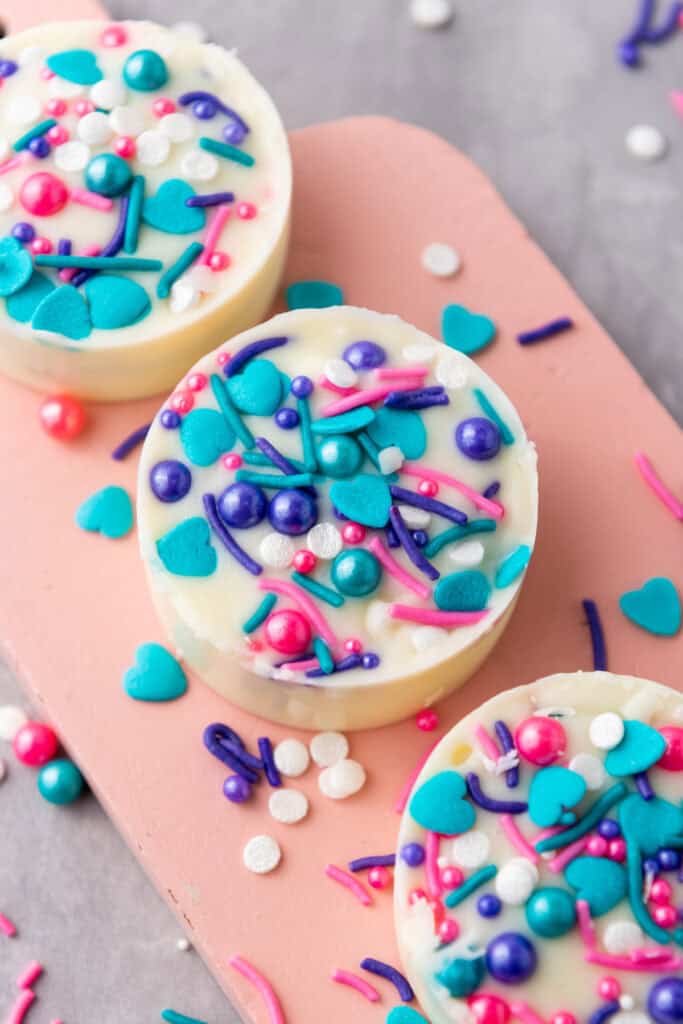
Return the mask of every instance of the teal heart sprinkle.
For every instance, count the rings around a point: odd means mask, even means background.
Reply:
[[[102,79],[103,75],[98,65],[96,57],[92,51],[84,49],[73,49],[56,53],[49,56],[46,61],[48,68],[56,75],[65,80],[79,85],[92,86]]]
[[[5,298],[14,294],[24,287],[29,281],[33,272],[33,265],[30,253],[15,238],[8,236],[0,239],[0,295]]]
[[[344,295],[342,290],[338,285],[322,280],[310,280],[293,283],[286,289],[286,298],[288,309],[292,310],[304,308],[325,308],[344,304]]]
[[[174,178],[163,181],[155,194],[144,200],[142,218],[150,226],[160,231],[171,234],[186,234],[201,231],[205,225],[206,215],[204,208],[185,205],[185,201],[196,194],[193,188],[183,179]]]
[[[156,548],[160,559],[166,570],[175,575],[190,577],[207,577],[215,571],[217,564],[217,554],[210,542],[210,527],[203,517],[192,517],[174,527],[156,542]]]
[[[607,913],[615,907],[626,897],[628,890],[628,882],[626,870],[618,862],[600,857],[581,856],[572,861],[565,870],[564,875],[567,882],[575,891],[578,899],[587,901],[592,917],[598,917]]]
[[[636,847],[647,856],[654,856],[660,848],[678,844],[683,836],[683,809],[659,797],[646,801],[639,794],[635,793],[630,795],[621,803],[618,814],[620,826],[628,844]]]
[[[238,410],[251,415],[268,416],[273,414],[279,406],[282,396],[282,377],[274,363],[266,359],[255,359],[246,365],[243,371],[228,379],[227,386],[230,397]]]
[[[661,758],[666,748],[666,740],[657,730],[638,720],[624,720],[624,734],[618,745],[607,752],[605,759],[605,769],[611,776],[620,777],[645,772]]]
[[[349,479],[337,480],[331,485],[329,494],[332,504],[344,515],[350,519],[363,525],[377,528],[387,525],[392,500],[388,484],[382,477],[361,473]]]
[[[446,575],[439,579],[434,592],[434,600],[439,609],[445,611],[479,611],[485,608],[490,595],[491,589],[490,583],[482,572],[475,570],[465,570]]]
[[[20,323],[27,323],[31,321],[35,311],[45,297],[54,290],[55,286],[45,275],[38,271],[34,271],[26,284],[16,292],[6,298],[6,311],[11,318]]]
[[[623,593],[619,600],[619,606],[623,614],[631,621],[652,634],[662,636],[673,636],[679,631],[681,624],[681,603],[678,590],[668,577],[654,577],[646,582],[640,589]]]
[[[66,284],[56,288],[44,297],[36,309],[31,322],[32,328],[37,331],[41,330],[62,335],[76,341],[85,339],[91,334],[92,326],[86,302],[78,290],[71,285]]]
[[[436,975],[436,980],[447,989],[451,997],[461,999],[470,995],[478,988],[482,981],[486,971],[484,958],[480,956],[473,958],[455,958],[449,962]]]
[[[502,589],[512,584],[522,573],[526,568],[531,557],[531,549],[529,545],[521,544],[514,550],[498,565],[495,576],[495,585],[497,589]]]
[[[568,809],[577,805],[586,794],[586,782],[578,773],[562,766],[551,766],[538,770],[533,777],[529,793],[529,814],[533,822],[541,828],[545,828],[557,825],[572,825],[576,820],[576,815]]]
[[[456,304],[449,304],[442,311],[442,336],[446,345],[465,354],[471,355],[485,348],[493,339],[496,333],[495,323],[487,316],[473,313],[464,306]]]
[[[180,438],[186,456],[193,464],[204,467],[212,465],[222,454],[231,450],[235,443],[236,434],[220,413],[210,409],[198,409],[192,411],[184,417],[180,429]]]
[[[151,310],[151,301],[145,289],[134,280],[114,274],[103,273],[90,278],[85,285],[85,291],[89,303],[91,322],[96,329],[113,330],[130,326],[138,322],[148,315]]]
[[[98,532],[111,539],[118,539],[129,533],[133,526],[134,519],[132,502],[126,491],[118,486],[107,486],[84,501],[79,507],[76,513],[76,523],[81,529],[92,532]]]
[[[457,835],[467,832],[474,824],[476,817],[475,809],[469,801],[465,799],[467,789],[465,781],[459,773],[453,770],[446,770],[437,774],[421,785],[410,801],[409,812],[412,818],[421,826],[429,831],[448,836]]]
[[[125,672],[123,680],[124,689],[127,695],[136,700],[152,702],[160,702],[174,700],[183,695],[187,689],[187,680],[184,670],[174,656],[158,643],[144,643],[136,649],[135,664]]]
[[[427,445],[427,434],[421,417],[418,412],[407,410],[398,410],[385,407],[379,407],[374,418],[368,425],[367,432],[373,442],[381,449],[391,446],[398,446],[406,459],[411,460],[419,459],[425,452]]]
[[[425,1017],[411,1007],[405,1006],[396,1006],[391,1009],[387,1015],[385,1020],[385,1024],[430,1024]]]

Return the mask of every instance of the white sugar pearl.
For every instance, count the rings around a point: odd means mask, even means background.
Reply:
[[[454,275],[460,269],[461,261],[458,252],[449,244],[435,242],[426,246],[421,255],[421,261],[423,268],[433,275],[440,277],[448,277]]]
[[[145,125],[144,117],[142,113],[139,109],[129,105],[120,105],[113,108],[109,115],[109,120],[112,128],[118,135],[136,137],[143,132]]]
[[[22,49],[19,54],[17,59],[20,66],[22,67],[31,65],[43,61],[47,54],[43,47],[35,46],[29,46]]]
[[[429,363],[435,358],[437,351],[437,346],[432,343],[419,343],[406,346],[402,349],[402,356],[407,362],[416,363]]]
[[[346,361],[340,358],[328,359],[324,364],[323,371],[324,376],[333,384],[341,388],[352,387],[357,383],[357,374],[353,367],[349,365]]]
[[[606,712],[595,717],[590,723],[589,732],[590,741],[597,748],[603,750],[611,750],[620,743],[624,735],[624,723],[622,718],[614,712]]]
[[[371,635],[376,637],[382,635],[387,628],[394,622],[389,614],[389,604],[378,600],[374,600],[369,603],[366,610],[365,621],[366,627]]]
[[[412,0],[410,7],[411,18],[417,27],[432,29],[444,27],[449,24],[453,17],[453,8],[450,0]]]
[[[84,142],[75,140],[73,141],[68,141],[56,147],[54,151],[55,164],[60,169],[67,172],[83,170],[89,161],[90,157],[90,149]]]
[[[584,779],[589,790],[596,790],[601,788],[606,779],[606,772],[602,760],[594,755],[586,753],[579,753],[569,763],[570,770],[574,771]]]
[[[474,830],[453,839],[450,844],[450,854],[454,862],[461,867],[474,870],[480,867],[488,861],[490,849],[490,840],[487,834],[478,830]]]
[[[629,1012],[633,1010],[635,1005],[635,1001],[633,997],[629,994],[622,994],[619,999],[620,1008],[625,1011]],[[649,1018],[645,1017],[646,1022]]]
[[[485,551],[484,546],[481,541],[471,540],[450,547],[448,553],[450,560],[460,567],[464,567],[471,568],[480,565],[484,557]]]
[[[41,112],[41,105],[39,100],[34,96],[27,94],[12,97],[7,103],[5,109],[5,115],[8,121],[21,126],[28,126],[39,119]]]
[[[390,474],[400,469],[404,461],[404,456],[402,450],[397,446],[389,446],[380,450],[378,457],[379,467],[382,474]]]
[[[194,125],[190,117],[183,113],[175,112],[163,116],[159,122],[159,130],[169,138],[172,143],[180,143],[188,140],[193,136],[194,130]]]
[[[452,352],[447,353],[449,354],[442,355],[437,364],[435,370],[435,376],[437,381],[446,388],[450,390],[459,390],[465,387],[468,381],[468,370],[465,361]]]
[[[321,767],[326,768],[346,758],[349,752],[349,745],[346,736],[339,732],[329,731],[317,734],[310,740],[310,752],[314,762]]]
[[[632,156],[644,160],[655,160],[661,158],[668,148],[668,141],[662,132],[654,126],[645,124],[639,124],[630,128],[626,135],[625,140],[626,147]]]
[[[287,824],[293,824],[297,823],[305,818],[309,809],[309,802],[305,794],[297,790],[284,788],[280,788],[273,791],[269,798],[268,806],[271,816],[280,823]]]
[[[213,179],[219,171],[219,165],[217,159],[211,154],[202,150],[197,149],[190,151],[183,156],[180,167],[182,175],[190,180],[201,181],[208,181]]]
[[[187,281],[182,277],[172,284],[170,293],[169,304],[170,308],[173,313],[182,313],[195,306],[200,300],[200,292],[196,289]]]
[[[318,523],[308,533],[306,538],[307,546],[318,558],[325,560],[333,559],[342,550],[343,544],[341,533],[333,523]]]
[[[289,738],[282,741],[274,748],[273,755],[276,766],[281,774],[290,777],[298,777],[304,774],[309,767],[310,759],[308,750],[304,743],[294,738]]]
[[[521,906],[527,901],[534,889],[539,877],[536,867],[528,860],[524,858],[513,858],[502,866],[495,878],[495,889],[498,896],[504,903],[515,906]]]
[[[259,545],[259,554],[262,561],[268,568],[287,568],[291,563],[296,550],[293,542],[289,537],[278,533],[272,532],[264,536]]]
[[[266,835],[257,835],[248,841],[243,850],[243,863],[248,870],[256,874],[265,874],[271,872],[279,865],[282,855],[280,846],[273,837]]]
[[[0,706],[0,739],[12,742],[16,733],[28,720],[26,715],[23,710],[18,707],[10,705]]]
[[[204,27],[195,22],[189,21],[180,21],[171,26],[172,31],[180,35],[186,40],[201,43],[205,42],[208,38],[208,34]]]
[[[415,650],[419,652],[424,652],[443,642],[449,635],[447,631],[439,627],[431,626],[421,626],[411,631],[410,638]]]
[[[176,949],[180,952],[188,952],[192,948],[191,944],[187,938],[181,936],[176,942]]]
[[[90,90],[90,98],[95,106],[103,108],[109,111],[113,108],[124,103],[126,98],[126,90],[120,82],[109,79],[102,79],[93,85]]]
[[[57,76],[55,76],[48,81],[48,93],[50,98],[69,99],[74,99],[83,96],[85,90],[84,86],[74,82],[70,82]]]
[[[161,132],[156,130],[150,130],[144,132],[137,137],[137,158],[140,163],[147,166],[158,166],[164,163],[168,157],[170,152],[170,142],[167,136]]]
[[[427,527],[431,521],[431,514],[422,509],[407,505],[399,505],[398,509],[406,525],[412,529],[419,529]]]
[[[188,282],[196,289],[201,292],[208,293],[216,291],[220,286],[219,275],[213,272],[209,266],[202,264],[195,264],[187,273],[185,276]]]
[[[98,111],[92,111],[79,119],[77,127],[77,132],[80,139],[86,144],[96,146],[102,145],[108,141],[111,137],[112,131],[108,115]]]
[[[637,923],[628,919],[611,921],[606,927],[603,936],[603,943],[607,952],[618,955],[628,953],[631,949],[641,947],[644,940],[643,932]]]
[[[344,759],[323,770],[320,775],[318,781],[319,787],[324,796],[333,799],[345,799],[357,793],[363,786],[366,780],[366,774],[364,768],[356,761],[349,759]]]
[[[14,194],[11,188],[7,185],[3,183],[0,183],[0,211],[4,212],[10,209],[14,201]]]

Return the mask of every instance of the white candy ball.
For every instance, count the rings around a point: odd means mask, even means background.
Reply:
[[[318,781],[319,787],[324,796],[333,799],[344,799],[355,794],[365,785],[366,775],[364,768],[356,761],[349,759],[344,759],[321,771]]]
[[[525,858],[513,858],[502,866],[495,878],[495,889],[498,896],[504,903],[515,906],[521,906],[528,900],[538,881],[539,875],[535,865]]]
[[[4,111],[6,119],[14,124],[21,126],[27,126],[37,121],[41,114],[41,106],[40,102],[36,97],[29,94],[20,94],[20,95],[10,98],[7,103]]]
[[[159,130],[169,138],[172,143],[180,143],[188,140],[194,135],[194,125],[190,117],[183,113],[175,112],[163,116],[159,122]]]
[[[433,275],[440,277],[448,277],[454,275],[460,269],[461,261],[458,252],[448,244],[435,242],[426,246],[421,255],[421,261],[423,268]]]
[[[343,388],[352,387],[357,383],[358,378],[355,369],[344,360],[340,358],[334,358],[326,361],[323,368],[323,373],[327,380],[339,387]]]
[[[265,874],[274,870],[280,862],[282,854],[280,846],[275,839],[267,835],[257,835],[248,841],[243,850],[243,863],[248,870],[256,874]]]
[[[349,752],[349,744],[346,736],[339,732],[330,731],[317,734],[310,741],[310,752],[314,762],[319,766],[324,768],[329,767],[346,758]]]
[[[14,194],[11,188],[4,183],[0,183],[0,211],[4,212],[10,209],[14,201]]]
[[[612,921],[606,927],[603,934],[603,944],[608,953],[618,955],[626,954],[632,949],[642,947],[644,940],[644,935],[638,924],[634,921],[625,919]]]
[[[284,788],[277,788],[270,794],[268,805],[270,814],[274,819],[283,824],[293,824],[297,823],[305,818],[309,809],[309,801],[305,794],[297,790]]]
[[[410,637],[413,645],[416,651],[421,652],[429,650],[438,644],[441,644],[449,635],[447,631],[441,627],[429,626],[421,626],[411,631]]]
[[[490,847],[490,839],[483,831],[474,830],[453,839],[450,844],[450,854],[455,863],[461,867],[474,870],[486,863],[489,859]]]
[[[10,705],[0,706],[0,739],[11,742],[18,731],[28,720],[27,716],[21,708]]]
[[[189,151],[183,156],[180,167],[182,175],[189,180],[202,181],[208,181],[213,179],[218,172],[219,168],[218,160],[212,154],[199,149]]]
[[[653,125],[642,124],[631,127],[625,136],[625,144],[630,154],[639,159],[651,161],[661,158],[668,148],[668,141],[662,132]]]
[[[597,716],[591,721],[589,729],[589,737],[591,742],[596,748],[607,751],[616,747],[624,737],[624,723],[622,718],[614,712],[606,712]]]
[[[169,304],[170,308],[173,313],[182,313],[197,305],[200,300],[200,292],[191,285],[183,276],[173,283],[170,291]]]
[[[399,505],[398,508],[402,518],[407,526],[412,529],[419,529],[427,527],[431,521],[431,514],[423,509],[407,505]]]
[[[367,607],[365,617],[365,623],[369,633],[373,636],[379,636],[394,622],[389,614],[389,603],[378,600],[372,600]]]
[[[112,131],[108,115],[98,111],[92,111],[79,119],[77,126],[77,133],[82,142],[88,145],[95,146],[100,146],[107,142],[111,137]]]
[[[90,90],[90,98],[96,107],[104,108],[109,111],[113,108],[124,103],[126,98],[126,91],[124,87],[120,82],[110,79],[102,79],[93,85]]]
[[[262,561],[268,568],[287,568],[291,563],[296,549],[294,544],[288,536],[273,532],[263,537],[259,545],[259,554]]]
[[[465,568],[471,568],[480,565],[484,557],[485,551],[484,546],[481,541],[475,540],[469,540],[453,546],[449,547],[448,554],[450,560],[460,567]]]
[[[274,748],[273,755],[276,766],[281,774],[290,777],[298,777],[304,774],[309,767],[310,759],[307,748],[303,742],[293,738],[289,738],[282,741]]]
[[[158,166],[164,163],[168,157],[170,152],[170,142],[168,137],[160,131],[154,130],[150,130],[144,132],[137,137],[137,158],[140,163],[147,166]]]
[[[319,523],[309,530],[306,540],[308,549],[319,559],[328,560],[335,558],[342,551],[343,543],[341,533],[333,523]]]
[[[411,18],[417,27],[431,29],[442,28],[449,24],[453,17],[453,8],[450,0],[412,0],[410,7]]]
[[[435,379],[448,390],[459,390],[465,387],[468,381],[468,371],[465,362],[453,352],[441,356],[435,368]]]
[[[594,755],[586,753],[579,753],[569,763],[570,770],[574,771],[584,779],[589,790],[596,790],[601,788],[606,779],[606,772],[603,761]]]
[[[109,115],[109,119],[111,127],[118,135],[136,137],[143,132],[145,125],[144,117],[140,109],[128,105],[115,106]]]
[[[390,474],[400,469],[404,461],[404,456],[402,451],[398,446],[392,445],[380,450],[378,456],[379,467],[382,474]]]
[[[181,937],[176,942],[176,949],[180,952],[188,952],[192,948],[191,944],[187,938]]]
[[[55,164],[59,169],[69,172],[81,170],[85,168],[90,159],[90,149],[83,141],[68,141],[56,147],[54,151]]]

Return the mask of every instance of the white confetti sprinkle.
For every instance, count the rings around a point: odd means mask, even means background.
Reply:
[[[80,141],[75,140],[73,141],[68,141],[56,147],[54,151],[55,164],[60,169],[68,172],[81,170],[85,168],[90,158],[90,149],[86,144]]]
[[[293,824],[297,823],[305,818],[309,809],[309,802],[305,794],[295,789],[277,788],[270,794],[268,805],[270,814],[277,821],[284,824]]]
[[[645,124],[638,124],[629,129],[625,138],[626,147],[630,154],[638,159],[651,161],[661,158],[668,148],[668,141],[662,132],[654,126]]]
[[[635,1002],[634,997],[626,993],[620,996],[619,999],[620,1008],[625,1011],[629,1012],[633,1010],[635,1006]],[[645,1021],[649,1021],[649,1018],[641,1014],[640,1015]]]
[[[380,635],[394,622],[389,614],[389,603],[377,600],[373,600],[368,605],[366,610],[365,621],[366,627],[371,635],[376,637]]]
[[[415,650],[419,652],[423,652],[428,650],[438,644],[440,644],[449,636],[448,632],[440,627],[430,626],[421,626],[411,631],[410,638]]]
[[[450,390],[459,390],[465,387],[468,381],[468,370],[467,365],[463,359],[453,352],[442,355],[437,364],[434,372],[437,381],[446,388]]]
[[[326,361],[323,367],[323,374],[331,383],[339,387],[345,388],[355,386],[358,379],[356,371],[344,360],[340,358],[333,358]]]
[[[624,735],[624,723],[622,718],[614,712],[606,712],[595,717],[590,723],[589,732],[590,741],[597,748],[603,750],[611,750],[620,743]]]
[[[164,163],[168,157],[170,152],[170,142],[168,137],[160,131],[154,130],[150,130],[144,132],[137,137],[137,158],[140,163],[147,166],[158,166]]]
[[[307,546],[318,558],[325,560],[333,559],[342,550],[343,544],[341,533],[333,523],[317,523],[308,533],[306,538]]]
[[[14,193],[10,187],[4,183],[0,183],[0,211],[4,212],[10,209],[14,201]]]
[[[248,841],[243,850],[243,863],[248,870],[256,874],[265,874],[274,870],[280,863],[282,854],[280,846],[273,837],[266,835],[257,835]]]
[[[16,706],[10,705],[0,706],[0,739],[12,742],[17,731],[29,720],[23,710]]]
[[[183,276],[173,283],[171,288],[169,300],[169,304],[170,308],[173,313],[181,313],[186,311],[196,305],[200,299],[200,292],[191,285]]]
[[[190,151],[183,156],[180,167],[182,175],[190,180],[201,181],[208,181],[214,178],[218,172],[219,168],[218,160],[212,154],[201,150],[197,149]]]
[[[216,291],[220,286],[220,276],[212,271],[210,267],[204,264],[195,264],[185,275],[188,282],[192,287],[203,293],[210,293]]]
[[[450,0],[411,0],[410,13],[414,24],[421,28],[435,29],[447,26],[453,18],[453,8]]]
[[[108,115],[98,111],[94,111],[85,115],[79,119],[77,127],[77,133],[81,141],[89,145],[97,146],[102,145],[108,141],[112,135],[112,131]]]
[[[287,568],[291,563],[296,549],[291,539],[287,536],[273,532],[264,536],[259,545],[259,554],[263,563],[270,568]]]
[[[179,21],[172,26],[171,30],[181,36],[188,41],[203,43],[208,39],[208,32],[203,26],[198,23],[190,21]]]
[[[120,105],[113,108],[109,115],[110,124],[113,129],[118,135],[136,137],[143,132],[145,125],[143,114],[139,109],[129,105]]]
[[[603,936],[603,943],[607,952],[618,955],[627,953],[634,948],[639,948],[643,945],[644,939],[643,932],[637,923],[628,919],[611,921],[606,927]]]
[[[35,46],[28,46],[21,50],[17,58],[19,65],[23,67],[42,62],[47,55],[46,51],[43,47]]]
[[[460,269],[461,261],[459,254],[453,247],[445,243],[434,242],[426,246],[421,255],[421,261],[423,268],[433,275],[440,277],[448,277],[454,275]]]
[[[69,99],[74,99],[83,96],[85,91],[85,87],[77,83],[68,81],[57,76],[55,76],[48,81],[48,93],[50,98]]]
[[[449,547],[448,554],[450,560],[460,567],[464,567],[471,568],[480,565],[484,557],[485,551],[484,546],[481,541],[475,540],[468,540],[456,545]]]
[[[327,731],[315,735],[310,742],[310,752],[314,762],[320,767],[326,768],[346,758],[349,752],[348,740],[344,734],[332,731]]]
[[[521,906],[527,901],[534,889],[539,877],[537,868],[528,859],[519,857],[511,859],[501,867],[495,879],[495,890],[500,899],[508,905]]]
[[[364,768],[356,761],[349,759],[344,759],[323,770],[320,774],[318,781],[319,787],[324,796],[333,799],[344,799],[357,793],[363,786],[366,780],[366,774]]]
[[[606,779],[606,772],[604,766],[603,761],[594,755],[587,753],[579,753],[570,761],[569,766],[570,770],[574,771],[584,779],[589,790],[596,790],[601,788]]]
[[[431,521],[431,514],[425,510],[408,505],[399,505],[398,508],[405,523],[410,529],[421,529],[427,527]]]
[[[449,853],[455,863],[461,867],[474,870],[486,863],[489,857],[490,847],[490,840],[487,834],[479,830],[475,830],[463,834],[450,841]]]
[[[430,343],[418,343],[405,346],[402,350],[402,356],[407,362],[416,363],[428,363],[432,361],[436,355],[437,351],[437,345]]]
[[[5,109],[5,115],[8,121],[21,126],[27,126],[37,121],[41,113],[41,105],[39,100],[34,96],[26,94],[22,94],[11,98],[7,103]]]
[[[90,90],[90,98],[96,107],[105,108],[108,112],[113,108],[121,105],[125,102],[126,96],[126,91],[124,87],[120,82],[109,79],[102,79],[93,85]]]
[[[187,938],[181,936],[176,942],[176,949],[180,952],[188,952],[192,948],[191,944]]]
[[[402,451],[397,445],[392,445],[380,450],[378,454],[378,460],[381,473],[386,474],[390,474],[400,469],[404,461],[404,456]]]
[[[193,122],[189,116],[183,113],[177,112],[173,112],[162,117],[159,122],[159,130],[169,138],[172,143],[180,143],[188,140],[194,135],[194,126]]]
[[[309,767],[310,761],[308,750],[304,743],[294,738],[289,738],[282,741],[274,748],[273,755],[276,766],[282,775],[289,777],[298,777],[304,774]]]

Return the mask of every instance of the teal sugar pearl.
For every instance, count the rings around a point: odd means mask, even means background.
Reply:
[[[120,195],[127,188],[132,176],[129,165],[120,157],[113,154],[100,154],[89,161],[85,171],[85,181],[87,188],[91,191],[104,196],[113,197]]]
[[[41,795],[46,801],[58,805],[68,804],[76,800],[81,794],[84,784],[83,776],[77,766],[71,761],[64,758],[48,762],[40,771],[38,775],[38,788]]]
[[[382,573],[382,568],[377,558],[370,552],[363,548],[343,550],[334,560],[331,571],[331,577],[334,584],[341,593],[351,597],[361,597],[373,592],[379,584]]]
[[[528,925],[535,934],[545,938],[556,938],[564,935],[574,927],[576,920],[575,898],[566,890],[558,887],[549,886],[536,890],[532,895],[526,905],[525,911]]]
[[[363,451],[355,439],[346,435],[331,435],[319,441],[317,447],[318,462],[321,470],[329,476],[336,479],[343,479],[354,475],[360,467],[363,460]]]
[[[164,60],[156,51],[145,49],[136,51],[129,56],[125,63],[123,70],[123,77],[126,84],[133,90],[145,92],[155,91],[163,87],[168,80],[168,71]]]

